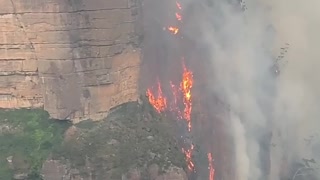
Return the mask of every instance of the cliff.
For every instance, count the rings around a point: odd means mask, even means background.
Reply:
[[[109,109],[125,102],[137,100],[138,94],[137,82],[139,74],[140,52],[137,48],[139,37],[139,28],[137,18],[139,14],[137,1],[131,0],[92,0],[88,1],[78,0],[35,0],[31,1],[15,0],[0,0],[0,21],[1,25],[0,48],[0,108],[44,108],[52,118],[61,119],[71,119],[76,122],[83,119],[101,119],[107,116]]]

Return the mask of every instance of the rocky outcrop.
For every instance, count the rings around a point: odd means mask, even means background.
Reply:
[[[175,135],[176,127],[171,118],[159,115],[149,104],[145,98],[141,96],[141,101],[125,103],[113,109],[106,118],[100,121],[85,120],[76,124],[72,124],[66,121],[56,121],[50,120],[48,114],[44,111],[40,109],[28,110],[24,109],[16,110],[0,110],[0,163],[0,180],[19,179],[37,180],[35,179],[54,180],[127,180],[186,180],[186,161],[179,145],[179,139]]]
[[[137,26],[138,6],[136,0],[42,0],[26,1],[0,0],[0,32],[0,108],[43,108],[48,111],[52,118],[63,119],[72,119],[76,121],[83,119],[100,119],[106,116],[110,108],[125,102],[137,100],[137,89],[140,59],[140,51],[135,48],[138,43],[139,26]]]
[[[60,149],[53,153],[42,165],[41,175],[44,180],[136,180],[187,180],[187,176],[184,170],[185,166],[185,161],[183,153],[180,150],[177,139],[172,136],[174,130],[171,119],[159,116],[148,104],[127,103],[119,107],[109,115],[106,119],[97,122],[89,121],[83,121],[71,127],[65,132],[64,141]]]

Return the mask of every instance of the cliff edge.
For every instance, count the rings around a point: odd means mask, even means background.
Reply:
[[[128,101],[136,101],[138,97],[138,90],[137,83],[139,74],[140,50],[136,48],[139,43],[139,27],[137,21],[139,15],[138,4],[135,0],[92,0],[88,1],[78,0],[40,0],[26,1],[0,0],[0,21],[1,25],[0,48],[0,108],[44,108],[52,118],[61,119],[71,119],[75,122],[84,119],[101,119],[107,116],[108,112],[111,108]]]

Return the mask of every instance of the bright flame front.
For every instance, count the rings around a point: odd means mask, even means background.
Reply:
[[[177,115],[177,119],[185,119],[187,123],[187,128],[188,132],[192,132],[192,124],[191,120],[192,106],[192,94],[191,90],[193,86],[193,72],[189,69],[183,63],[183,71],[181,83],[177,86],[170,81],[171,88],[173,97],[173,101],[170,105],[169,110],[170,111]],[[160,83],[158,81],[158,95],[156,98],[150,89],[147,90],[147,94],[150,104],[160,113],[167,109],[167,98],[163,95]],[[195,172],[195,165],[193,160],[194,143],[188,144],[189,148],[182,148],[182,152],[184,153],[188,169],[191,172]],[[214,172],[215,172],[213,164],[213,158],[211,153],[207,153],[209,165],[208,167],[209,171],[209,180],[214,180]],[[167,30],[174,35],[178,34],[180,30],[178,26],[168,26]],[[175,17],[178,22],[182,22],[182,16],[180,12],[176,12]],[[180,102],[178,102],[180,96],[182,97],[184,108],[182,112],[179,107]],[[180,3],[176,0],[176,6],[177,10],[181,11],[182,7]]]
[[[158,93],[156,97],[152,92],[151,89],[147,89],[147,90],[146,94],[151,105],[155,108],[158,113],[163,112],[167,107],[167,100],[165,96],[164,98],[162,91],[160,82],[158,82],[158,87],[157,91]]]
[[[191,97],[192,97],[191,93],[191,89],[193,85],[193,73],[184,66],[183,65],[184,73],[183,71],[183,76],[181,85],[181,89],[183,93],[183,102],[185,106],[184,111],[184,117],[186,120],[188,124],[188,131],[190,132],[192,127],[191,120],[192,102]]]
[[[210,153],[207,154],[209,165],[208,167],[209,171],[209,180],[214,180],[214,175],[215,171],[213,165],[213,161],[212,154]]]
[[[169,25],[168,30],[175,35],[179,32],[179,28],[171,26],[170,27]]]

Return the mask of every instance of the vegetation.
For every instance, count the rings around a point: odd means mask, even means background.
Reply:
[[[48,113],[42,110],[29,110],[25,109],[17,110],[2,110],[0,112],[0,180],[5,180],[12,179],[14,173],[19,173],[28,174],[29,178],[33,180],[40,179],[39,172],[42,164],[49,154],[59,148],[63,140],[63,136],[65,131],[69,125],[68,123],[60,121],[56,121],[49,119]],[[8,162],[12,160],[12,163]]]
[[[65,143],[58,156],[69,160],[74,167],[82,172],[86,172],[86,166],[90,163],[89,167],[93,167],[97,179],[121,179],[121,176],[131,169],[139,168],[144,177],[147,177],[146,172],[146,168],[152,164],[157,164],[163,172],[172,165],[185,168],[185,162],[184,157],[177,145],[177,143],[172,134],[174,121],[159,115],[151,108],[147,105],[141,106],[136,103],[128,103],[118,108],[104,120],[99,122],[85,121],[77,125],[78,137]]]
[[[80,174],[84,178],[94,173],[95,179],[119,179],[130,170],[137,168],[142,173],[142,177],[147,177],[147,168],[152,164],[157,164],[163,172],[170,166],[175,166],[185,168],[185,163],[184,156],[178,147],[177,142],[174,138],[174,121],[166,117],[160,116],[147,102],[143,105],[134,102],[132,103],[127,103],[114,109],[105,120],[94,122],[89,120],[81,122],[71,127],[69,123],[65,121],[51,120],[47,112],[40,110],[29,110],[25,109],[17,110],[0,110],[0,180],[9,180],[16,174],[28,175],[28,179],[33,180],[41,180],[40,171],[45,160],[49,158],[60,161],[60,163],[67,165],[68,170],[75,168]],[[70,129],[65,133],[68,128]]]

